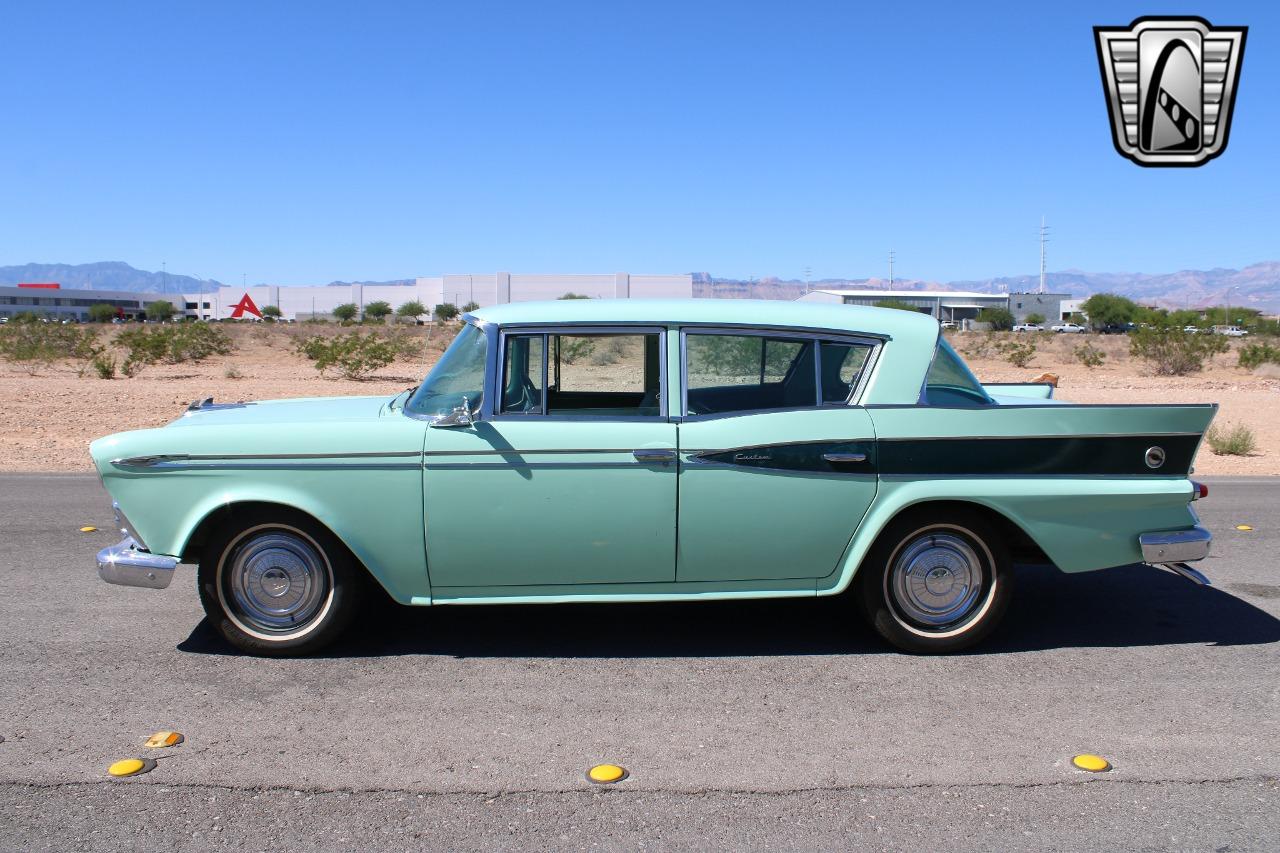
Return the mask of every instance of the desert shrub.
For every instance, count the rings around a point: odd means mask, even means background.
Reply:
[[[1246,424],[1238,424],[1229,428],[1220,428],[1216,425],[1210,428],[1205,437],[1215,455],[1227,455],[1248,456],[1256,450],[1256,439],[1252,430]]]
[[[986,358],[991,354],[991,350],[997,343],[994,335],[989,332],[984,334],[974,335],[967,335],[961,351],[965,355],[971,358]]]
[[[99,379],[109,380],[115,378],[117,365],[117,361],[115,357],[104,352],[100,352],[92,358],[91,364]]]
[[[480,309],[480,304],[474,301],[470,301],[462,306],[462,312],[466,313],[475,311]]]
[[[359,312],[358,306],[354,303],[344,303],[335,307],[332,312],[333,316],[343,323],[351,322],[356,318]]]
[[[976,318],[978,322],[990,324],[993,331],[1010,331],[1014,324],[1014,316],[1010,311],[1004,308],[990,307],[980,310]]]
[[[1106,355],[1101,349],[1088,342],[1075,346],[1072,352],[1075,357],[1080,363],[1089,368],[1094,368],[1102,365],[1106,359]]]
[[[589,363],[594,366],[604,366],[616,364],[627,356],[628,338],[614,336],[600,339],[598,344],[589,357]]]
[[[388,365],[401,356],[416,354],[421,350],[420,342],[408,336],[385,336],[373,331],[367,333],[355,332],[328,337],[317,335],[301,339],[297,344],[297,351],[312,362],[322,374],[331,369],[336,370],[343,378],[359,380]]]
[[[1027,367],[1036,354],[1037,348],[1033,341],[1007,340],[996,343],[996,350],[1010,363],[1020,368]]]
[[[1266,363],[1280,364],[1280,347],[1263,342],[1246,345],[1240,348],[1238,355],[1238,363],[1240,367],[1252,369]]]
[[[457,317],[460,312],[456,305],[449,303],[441,303],[436,305],[433,314],[439,320],[444,321],[448,321]]]
[[[1023,322],[1027,324],[1043,325],[1046,321],[1046,319],[1044,315],[1040,313],[1034,313],[1034,312],[1026,315]]]
[[[589,299],[590,297],[586,295],[568,292],[557,298],[559,300],[578,300]]]
[[[596,350],[597,342],[595,338],[562,336],[558,340],[557,349],[559,360],[565,364],[574,364],[584,359],[590,358]]]
[[[396,310],[396,314],[401,317],[414,318],[428,313],[425,305],[419,301],[414,300],[402,304]]]
[[[40,322],[36,319],[16,318],[10,322],[0,326],[0,357],[24,366],[31,375],[63,359],[83,362],[85,366],[103,350],[97,342],[97,333],[90,329],[82,329],[74,325]]]
[[[1169,324],[1135,329],[1130,335],[1130,351],[1133,356],[1148,362],[1154,369],[1156,374],[1177,376],[1202,371],[1207,361],[1215,354],[1226,352],[1229,348],[1226,338],[1217,335],[1187,333],[1180,326]]]
[[[261,310],[262,317],[265,322],[274,322],[278,320],[282,317],[282,311],[277,305],[264,305]]]
[[[243,378],[243,373],[234,365],[228,365],[224,371],[224,377],[228,379],[239,379]]]
[[[163,361],[172,364],[187,362],[200,362],[212,355],[229,353],[232,348],[230,338],[223,330],[203,322],[154,328],[129,329],[117,337],[117,344],[128,351],[120,370],[127,376],[135,376],[145,366]]]

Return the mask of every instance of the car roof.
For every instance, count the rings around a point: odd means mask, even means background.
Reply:
[[[508,303],[479,309],[469,314],[482,322],[503,325],[563,323],[567,324],[614,323],[667,325],[711,325],[788,327],[869,334],[881,337],[926,341],[931,348],[936,339],[940,324],[929,315],[903,310],[828,303],[733,299],[654,299],[607,298]]]

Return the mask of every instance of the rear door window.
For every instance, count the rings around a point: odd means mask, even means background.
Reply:
[[[845,403],[858,383],[871,351],[870,343],[820,341],[815,338],[763,334],[702,332],[687,330],[685,338],[686,413],[690,416],[812,407]]]

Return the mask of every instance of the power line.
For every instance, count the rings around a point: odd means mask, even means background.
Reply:
[[[889,289],[892,290],[894,283],[894,264],[896,255],[895,251],[890,250],[888,255],[889,267]]]

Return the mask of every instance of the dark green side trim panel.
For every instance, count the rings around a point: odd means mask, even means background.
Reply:
[[[1195,435],[1152,435],[1143,436],[1044,437],[1030,438],[938,438],[880,441],[879,446],[879,473],[914,475],[1036,475],[1187,476],[1201,436]],[[1164,464],[1154,470],[1146,464],[1146,452],[1151,447],[1162,447],[1166,456]]]
[[[1187,476],[1201,436],[1193,434],[1177,435],[948,438],[930,438],[808,442],[740,447],[728,450],[693,452],[685,464],[727,466],[810,473],[945,476],[1091,476]],[[1146,464],[1147,451],[1155,446],[1165,452],[1165,462],[1156,469]]]

